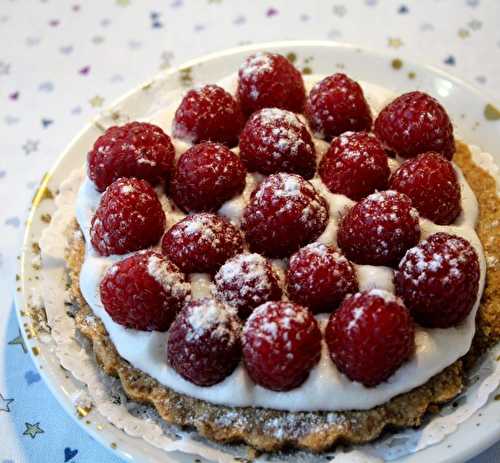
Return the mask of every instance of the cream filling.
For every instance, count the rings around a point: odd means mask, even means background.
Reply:
[[[93,311],[103,322],[119,354],[137,368],[155,378],[162,384],[178,392],[216,404],[232,406],[250,406],[299,411],[370,409],[420,385],[464,355],[469,349],[475,332],[475,318],[485,281],[485,260],[481,244],[474,230],[478,215],[478,206],[475,196],[460,170],[455,165],[462,191],[462,213],[452,226],[438,226],[425,219],[420,219],[423,239],[435,232],[444,231],[464,237],[473,245],[479,256],[481,274],[478,295],[473,309],[465,321],[459,326],[447,329],[416,329],[416,353],[385,382],[371,389],[351,380],[337,370],[330,358],[324,341],[321,359],[301,386],[288,392],[274,392],[256,385],[249,377],[242,363],[225,380],[211,387],[199,387],[183,379],[166,362],[165,347],[167,333],[143,332],[126,328],[114,322],[103,308],[99,293],[99,283],[104,273],[111,264],[127,256],[99,257],[90,244],[90,222],[101,196],[86,175],[78,195],[76,209],[77,219],[86,239],[86,254],[80,277],[81,292]],[[328,203],[330,215],[329,223],[318,241],[335,244],[339,213],[354,203],[345,196],[330,193],[317,175],[311,182]],[[381,288],[393,292],[392,268],[363,265],[355,265],[361,289]],[[219,212],[237,225],[240,220],[243,207],[248,196],[263,177],[257,174],[247,174],[247,187],[241,195],[225,203]],[[372,110],[375,114],[393,97],[392,93],[380,87],[365,83],[361,83]],[[207,274],[190,274],[194,298],[210,295],[212,284]],[[147,120],[160,126],[169,134],[177,103],[152,115]],[[182,219],[183,213],[173,213],[169,200],[163,195],[161,199],[170,226]],[[234,75],[218,83],[229,91],[234,92],[236,79]],[[272,262],[283,279],[286,260],[276,260]],[[316,138],[315,143],[320,158],[329,145]],[[190,146],[185,142],[174,140],[178,156]],[[310,88],[321,76],[308,76],[305,83]],[[318,319],[323,328],[327,318],[322,314]],[[391,170],[396,169],[399,163],[391,160]]]

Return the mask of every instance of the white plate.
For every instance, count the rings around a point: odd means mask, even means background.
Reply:
[[[462,139],[480,146],[486,151],[496,154],[496,160],[500,165],[500,116],[492,105],[493,100],[486,97],[473,87],[435,68],[409,63],[400,59],[346,45],[329,42],[299,41],[255,45],[233,49],[188,62],[179,68],[160,73],[150,82],[128,93],[100,116],[98,124],[92,123],[85,127],[62,154],[42,183],[34,200],[26,231],[20,262],[17,296],[17,315],[32,358],[48,386],[66,411],[77,420],[83,429],[126,460],[150,462],[157,461],[193,462],[193,456],[180,453],[166,453],[141,439],[131,437],[108,423],[106,419],[93,409],[87,417],[78,419],[71,398],[82,386],[61,368],[50,343],[41,342],[33,334],[28,301],[31,288],[37,282],[39,271],[31,264],[37,253],[32,244],[38,241],[45,224],[42,214],[54,212],[54,202],[46,191],[55,191],[70,171],[85,163],[86,154],[96,138],[102,133],[98,126],[124,122],[123,113],[132,119],[145,118],[159,107],[167,105],[194,83],[208,83],[215,82],[235,71],[246,56],[256,50],[267,50],[285,54],[294,53],[296,67],[319,74],[345,72],[355,79],[365,80],[393,90],[398,93],[420,89],[437,97],[447,109]],[[418,461],[447,462],[461,462],[477,454],[500,439],[500,424],[499,403],[490,399],[487,405],[476,415],[461,425],[457,431],[439,444],[397,461],[408,463]]]

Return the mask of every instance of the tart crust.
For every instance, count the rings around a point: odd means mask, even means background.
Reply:
[[[337,412],[292,412],[250,407],[231,407],[214,404],[178,393],[160,384],[156,380],[132,366],[118,354],[102,323],[94,314],[81,295],[79,285],[79,275],[84,256],[84,242],[75,220],[68,233],[68,245],[66,255],[68,274],[71,284],[69,291],[71,300],[77,309],[75,317],[77,328],[90,341],[98,363],[107,374],[118,377],[128,397],[132,400],[154,406],[162,418],[170,423],[185,427],[195,428],[200,434],[212,440],[227,443],[245,443],[258,451],[275,451],[287,448],[299,448],[317,452],[325,451],[338,442],[357,444],[370,441],[378,437],[384,429],[420,426],[425,413],[438,411],[440,405],[452,400],[466,387],[465,371],[472,366],[479,356],[500,339],[500,200],[497,195],[495,179],[473,162],[470,151],[465,144],[458,142],[454,160],[461,168],[480,204],[480,215],[476,230],[482,243],[488,264],[485,288],[476,321],[477,327],[472,347],[467,355],[454,363],[422,385],[370,410]]]

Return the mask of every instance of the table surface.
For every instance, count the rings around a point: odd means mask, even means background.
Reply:
[[[63,411],[41,380],[20,339],[12,301],[16,260],[30,198],[42,175],[86,121],[115,98],[159,71],[205,53],[253,42],[298,39],[336,40],[380,50],[439,67],[470,82],[500,101],[500,0],[399,0],[318,1],[172,0],[71,0],[0,0],[0,269],[0,442],[0,463],[43,462],[113,463],[121,461],[90,438]],[[478,463],[500,462],[499,444],[472,461]]]

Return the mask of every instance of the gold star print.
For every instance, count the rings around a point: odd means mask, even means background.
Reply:
[[[403,44],[402,40],[398,38],[389,38],[388,41],[388,46],[394,48],[398,48],[402,46]]]
[[[25,422],[25,426],[26,428],[23,434],[29,436],[33,439],[39,434],[45,433],[44,432],[44,430],[39,426],[40,424],[39,422],[32,424]]]
[[[12,345],[13,346],[17,345],[21,346],[24,353],[27,353],[27,349],[25,345],[24,340],[19,330],[19,335],[15,338],[8,342],[8,345]]]
[[[10,411],[10,407],[9,405],[15,400],[13,399],[8,399],[4,398],[2,394],[0,392],[0,412],[5,412],[9,413]]]
[[[101,107],[104,101],[104,98],[103,98],[98,95],[95,96],[89,100],[90,105],[93,107]]]

